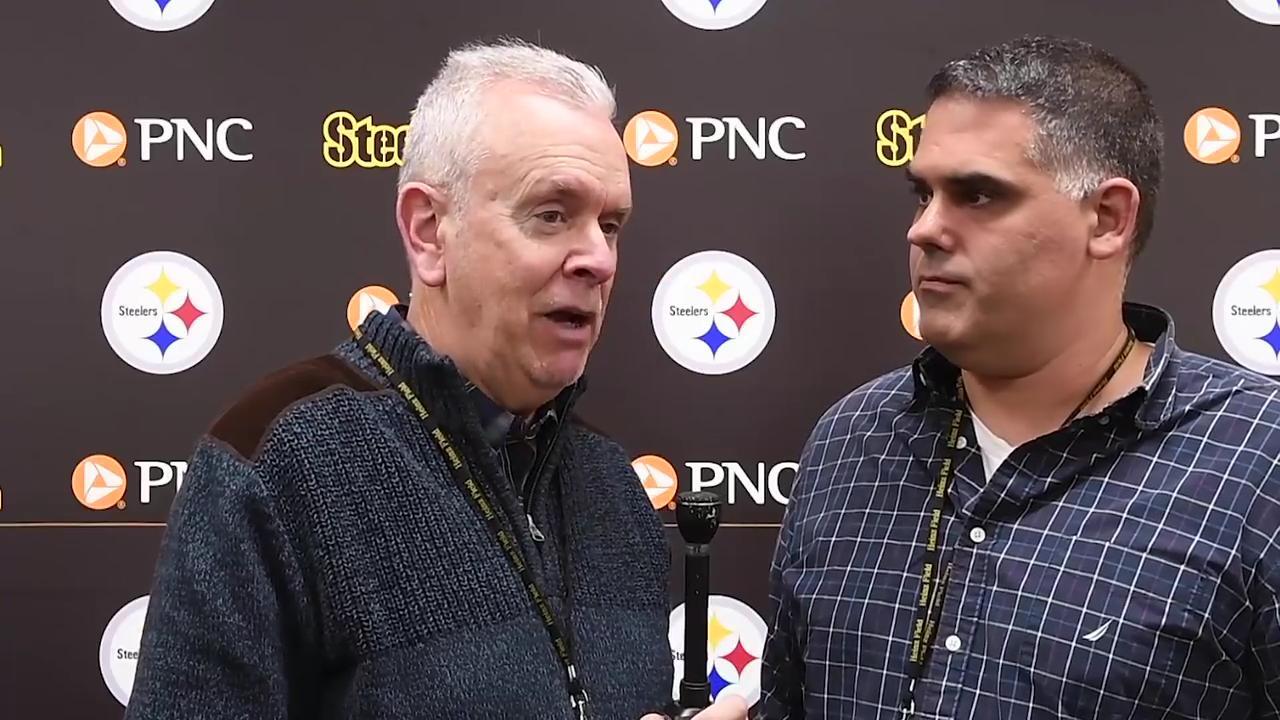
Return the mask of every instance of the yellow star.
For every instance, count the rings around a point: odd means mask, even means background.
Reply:
[[[1269,293],[1276,302],[1280,303],[1280,267],[1277,267],[1271,279],[1260,286],[1264,290]]]
[[[732,634],[732,631],[721,622],[718,616],[712,614],[708,626],[709,654],[714,654],[716,648],[720,646],[721,642]]]
[[[717,302],[719,297],[732,288],[720,278],[715,270],[713,270],[710,277],[703,283],[697,287],[709,296],[713,305]]]
[[[160,276],[152,283],[146,287],[158,297],[162,306],[164,305],[168,297],[174,292],[180,289],[181,287],[168,278],[162,267]]]

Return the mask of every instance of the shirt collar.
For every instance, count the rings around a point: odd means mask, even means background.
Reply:
[[[1143,429],[1154,429],[1173,415],[1177,368],[1181,353],[1174,340],[1175,326],[1172,316],[1161,308],[1127,301],[1122,307],[1123,319],[1134,331],[1138,341],[1154,344],[1154,350],[1147,364],[1141,385],[1114,405],[1118,412],[1133,419],[1136,425]],[[917,356],[911,366],[914,384],[913,405],[932,402],[952,406],[957,402],[956,379],[961,370],[930,345]]]
[[[498,447],[509,439],[535,439],[547,425],[554,425],[559,419],[555,401],[549,402],[537,411],[530,420],[526,421],[501,407],[473,383],[468,380],[465,384],[467,394],[475,407],[485,436],[491,446]]]
[[[491,446],[497,448],[509,439],[534,439],[550,424],[554,425],[559,420],[558,401],[568,393],[565,393],[542,406],[528,422],[502,407],[472,382],[464,377],[463,386],[467,396],[476,410],[484,436]],[[408,323],[408,305],[398,304],[392,307],[392,311],[399,319],[403,326],[417,334]]]

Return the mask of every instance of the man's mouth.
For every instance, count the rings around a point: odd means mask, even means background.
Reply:
[[[549,312],[546,316],[554,322],[575,328],[580,328],[590,324],[594,318],[594,314],[589,312],[573,308],[562,308]]]

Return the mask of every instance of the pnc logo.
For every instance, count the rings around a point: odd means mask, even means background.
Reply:
[[[653,329],[660,344],[669,357],[688,370],[706,375],[721,375],[739,370],[754,361],[765,349],[773,332],[776,313],[774,297],[770,286],[762,273],[745,258],[723,251],[702,251],[686,257],[667,270],[656,288],[651,310]]]
[[[85,507],[91,510],[124,509],[127,505],[125,497],[129,485],[125,465],[110,455],[96,454],[85,458],[74,469],[72,475],[72,488],[76,498]],[[180,488],[187,468],[186,461],[136,461],[132,464],[138,473],[138,497],[141,504],[148,505],[152,502],[153,490],[173,483],[176,489]]]
[[[900,167],[910,162],[914,156],[920,133],[925,124],[926,118],[924,114],[914,117],[904,110],[890,109],[883,112],[877,119],[877,136],[876,151],[879,161],[884,165],[891,167]]]
[[[101,454],[96,454],[83,459],[75,468],[72,474],[72,489],[77,500],[85,507],[92,510],[103,510],[115,507],[122,510],[125,506],[124,497],[127,486],[126,474],[122,465],[113,457]]]
[[[664,6],[677,18],[689,25],[704,30],[724,30],[744,23],[758,13],[768,0],[663,0]]]
[[[761,692],[760,678],[764,645],[768,629],[762,617],[747,604],[733,597],[712,594],[708,597],[707,640],[707,677],[712,701],[722,694],[737,695],[744,698],[749,707],[759,701]],[[684,645],[686,606],[682,603],[671,612],[669,619],[669,638],[674,668],[673,697],[678,697],[679,683],[683,677],[685,660]]]
[[[689,472],[689,488],[694,491],[711,491],[714,487],[722,490],[728,504],[750,503],[762,506],[771,503],[787,506],[798,466],[796,462],[767,463],[759,461],[749,468],[740,462],[716,461],[689,461],[683,464]],[[645,455],[633,459],[632,466],[646,491],[655,510],[675,510],[673,501],[679,490],[679,476],[675,466],[663,457],[656,455]]]
[[[213,4],[215,0],[110,0],[110,4],[121,17],[138,27],[151,31],[164,32],[181,29],[199,20]]]
[[[347,322],[353,332],[371,313],[376,312],[385,314],[391,310],[392,306],[399,304],[399,300],[393,291],[381,286],[371,285],[358,290],[350,299],[347,308]]]
[[[664,113],[656,110],[646,110],[632,117],[624,129],[624,144],[630,158],[635,162],[643,166],[652,167],[666,163],[674,165],[678,162],[675,156],[679,145],[679,132],[674,121]]]
[[[327,116],[323,125],[323,152],[326,163],[335,168],[345,168],[355,165],[362,168],[384,168],[403,165],[403,145],[409,128],[408,124],[395,126],[374,123],[370,115],[359,119],[347,111],[334,111]]]
[[[913,291],[908,293],[904,298],[900,310],[900,315],[903,326],[907,333],[917,340],[922,340],[919,324],[920,322],[920,307]]]
[[[634,459],[631,464],[642,484],[655,510],[675,510],[674,499],[678,491],[677,472],[668,460],[656,455],[646,455]]]
[[[101,303],[101,318],[103,331],[111,347],[121,359],[136,369],[153,374],[173,374],[192,368],[207,356],[218,340],[223,322],[223,299],[213,276],[193,258],[175,252],[155,251],[135,257],[118,269],[107,284]]]
[[[778,159],[789,161],[804,160],[808,155],[803,151],[792,151],[783,142],[782,131],[786,128],[806,129],[806,123],[802,118],[787,116],[772,120],[761,117],[751,121],[736,117],[713,117],[691,116],[683,119],[687,126],[691,161],[702,161],[723,148],[724,155],[730,162],[748,154],[757,160]],[[679,162],[676,155],[681,139],[681,131],[670,115],[659,110],[645,110],[632,117],[624,129],[623,140],[628,154],[634,162],[643,166],[675,165]]]
[[[123,157],[127,146],[127,137],[124,125],[116,116],[104,111],[95,111],[84,115],[74,126],[72,134],[72,146],[78,158],[86,164],[95,167],[104,167],[114,164],[125,165]]]
[[[241,153],[231,147],[230,130],[238,128],[246,132],[253,129],[252,122],[243,118],[231,118],[217,122],[207,118],[200,129],[190,121],[182,118],[136,118],[132,122],[137,125],[139,134],[139,159],[144,162],[152,162],[156,149],[172,142],[175,146],[175,160],[182,162],[190,155],[188,148],[205,161],[212,161],[217,157],[236,162],[246,162],[253,159],[253,153]],[[128,133],[124,122],[115,115],[104,111],[93,111],[80,118],[72,129],[72,148],[81,161],[93,167],[105,167],[113,164],[122,166],[126,164],[124,156],[128,143]]]
[[[1199,110],[1192,115],[1184,127],[1184,144],[1189,154],[1198,161],[1205,164],[1238,163],[1241,158],[1239,152],[1244,144],[1242,124],[1233,113],[1220,107],[1207,107]],[[1267,157],[1268,143],[1280,138],[1280,114],[1266,113],[1254,113],[1247,116],[1253,123],[1253,144],[1252,156],[1259,159]]]
[[[1280,3],[1276,0],[1229,0],[1230,4],[1240,13],[1246,17],[1257,22],[1270,25],[1280,25]]]
[[[1226,161],[1239,162],[1240,158],[1237,153],[1241,144],[1241,127],[1237,119],[1228,111],[1217,107],[1202,109],[1193,114],[1184,128],[1184,143],[1189,153],[1198,161],[1208,164],[1218,164]]]
[[[1253,371],[1272,376],[1280,375],[1280,250],[1264,250],[1241,259],[1225,274],[1214,295],[1213,316],[1215,331],[1222,346],[1237,363]]]

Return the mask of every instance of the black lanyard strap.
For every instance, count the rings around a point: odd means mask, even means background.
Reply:
[[[556,616],[534,576],[519,547],[517,538],[504,521],[503,515],[483,487],[477,480],[463,456],[425,405],[386,356],[369,337],[357,327],[355,337],[363,350],[384,374],[394,388],[398,390],[423,423],[443,454],[454,478],[464,495],[489,529],[518,575],[549,635],[557,656],[564,668],[568,683],[571,703],[580,719],[588,718],[587,708],[588,696],[572,659],[572,647],[562,624]]]
[[[968,405],[961,376],[956,379],[957,404],[947,431],[945,450],[941,467],[929,498],[920,540],[924,553],[924,561],[916,610],[916,618],[912,624],[907,666],[907,686],[902,705],[903,718],[910,718],[915,716],[915,689],[926,668],[933,651],[945,593],[953,567],[950,561],[940,570],[942,517],[960,459],[958,451],[959,440]],[[1122,349],[1106,372],[1093,387],[1088,395],[1066,418],[1061,427],[1070,423],[1110,382],[1128,357],[1136,344],[1136,336],[1132,328],[1127,328],[1127,339]]]
[[[916,617],[912,625],[907,670],[908,688],[903,700],[903,717],[913,717],[915,712],[914,691],[931,655],[941,613],[942,599],[952,567],[950,562],[944,570],[939,570],[941,551],[941,520],[959,459],[957,449],[965,413],[962,396],[961,406],[955,409],[947,433],[947,452],[928,502],[926,520],[923,526],[922,542],[924,547],[924,558]]]

